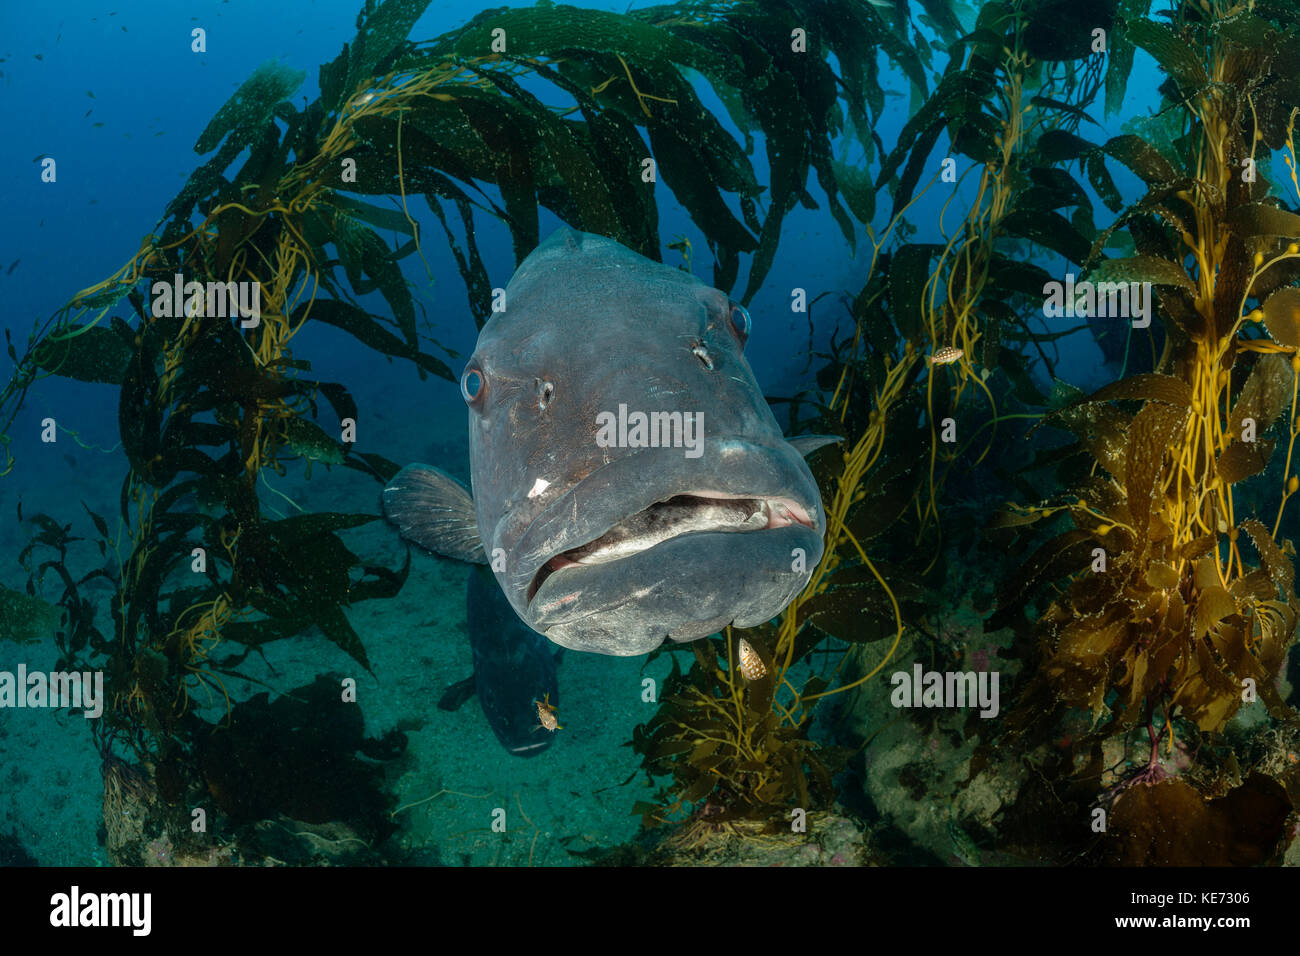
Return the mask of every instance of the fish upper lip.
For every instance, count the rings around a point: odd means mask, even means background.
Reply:
[[[564,568],[617,562],[681,537],[693,534],[724,533],[749,533],[798,525],[816,530],[816,521],[798,501],[789,496],[733,493],[704,490],[683,492],[671,495],[627,516],[592,539],[573,545],[547,559],[532,577],[526,598],[529,605],[546,579]],[[688,513],[696,500],[700,510],[715,502],[752,502],[755,509],[753,517],[763,516],[766,522],[759,526],[755,523],[748,527],[743,524],[730,526],[721,522],[713,526],[687,527],[680,531],[672,531],[673,521],[666,522],[667,534],[643,536],[649,543],[638,543],[622,549],[627,553],[611,555],[600,560],[583,560],[578,554],[610,537],[622,526],[628,525],[657,507],[679,502]],[[685,522],[679,519],[675,524],[680,528]]]
[[[720,499],[756,499],[793,503],[792,513],[814,530],[823,530],[825,518],[816,484],[799,453],[782,440],[778,445],[757,436],[750,438],[718,438],[706,442],[707,453],[724,458],[740,456],[712,479],[702,474],[692,481],[682,474],[653,484],[643,479],[645,452],[620,456],[594,469],[533,517],[512,548],[522,563],[507,573],[514,588],[524,590],[526,606],[536,593],[537,577],[558,555],[598,540],[616,526],[655,505],[682,494]],[[610,522],[574,528],[575,501],[616,489],[628,483],[640,486],[623,498],[628,508]],[[736,476],[727,482],[727,474]]]

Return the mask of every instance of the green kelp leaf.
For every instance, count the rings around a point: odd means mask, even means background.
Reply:
[[[300,515],[266,524],[266,535],[247,541],[247,553],[256,554],[255,567],[245,569],[251,584],[255,577],[260,589],[269,596],[278,595],[316,618],[330,606],[350,603],[351,568],[358,564],[358,559],[333,532],[300,535],[297,528],[278,527],[287,523],[315,519],[317,515]]]
[[[741,252],[752,252],[758,248],[758,241],[733,214],[717,188],[701,175],[696,147],[682,139],[669,123],[651,123],[649,127],[650,146],[657,164],[659,176],[686,210],[693,221],[701,224],[710,239],[728,249]]]
[[[1275,421],[1290,400],[1294,383],[1289,357],[1277,353],[1261,356],[1242,388],[1231,414],[1228,432],[1239,437],[1242,433],[1244,419],[1253,418],[1260,433]]]
[[[1104,154],[1099,150],[1087,155],[1084,161],[1085,169],[1090,183],[1101,198],[1105,206],[1113,212],[1119,212],[1123,207],[1123,199],[1105,163]]]
[[[928,131],[945,123],[949,118],[961,115],[968,109],[976,109],[992,87],[992,77],[968,71],[959,71],[946,75],[926,101],[903,126],[894,149],[885,160],[876,181],[881,185],[887,182],[903,164],[918,140]]]
[[[32,353],[32,361],[41,369],[60,376],[86,382],[122,385],[133,354],[133,348],[107,326],[92,326],[70,325],[60,329],[38,342]]]
[[[1024,30],[1024,42],[1028,51],[1035,59],[1062,61],[1085,59],[1092,55],[1092,30],[1100,28],[1110,34],[1115,23],[1116,3],[1112,0],[1041,0],[1028,8],[1029,21]]]
[[[1251,203],[1236,207],[1229,213],[1228,220],[1231,227],[1242,238],[1257,236],[1276,236],[1295,239],[1300,239],[1300,215],[1283,210],[1266,203]]]
[[[510,225],[517,263],[539,244],[537,177],[546,158],[537,148],[527,111],[495,90],[460,87],[450,101],[430,100],[409,116],[404,131],[403,149],[409,164],[403,171],[408,192],[417,188],[458,202],[470,197],[448,177],[467,182],[482,181],[497,184],[505,206],[505,219]],[[386,166],[380,181],[384,192],[392,191],[398,180],[395,160],[395,126],[370,123],[364,126],[368,139]],[[413,166],[417,156],[422,165]]]
[[[60,620],[62,612],[59,608],[35,597],[0,586],[0,639],[20,643],[31,643],[52,635]]]
[[[384,60],[403,48],[411,29],[429,5],[429,0],[385,0],[377,8],[368,2],[366,9],[358,16],[357,24],[358,34],[345,53],[349,53],[346,76],[330,100],[325,97],[325,82],[322,81],[322,96],[327,110],[337,109],[347,96],[351,95],[360,83],[376,74]]]
[[[560,57],[585,52],[605,55],[616,52],[631,64],[674,63],[690,67],[707,76],[723,76],[734,87],[743,88],[745,80],[739,63],[687,38],[679,33],[658,27],[627,15],[561,5],[512,9],[501,8],[476,18],[451,41],[456,54],[472,57],[492,54],[493,30],[505,30],[509,54],[513,57],[542,56]]]
[[[295,70],[272,59],[260,65],[213,117],[200,135],[194,147],[196,154],[205,154],[216,148],[227,134],[233,131],[242,130],[241,138],[246,138],[270,119],[277,104],[291,96],[307,77],[305,71]]]
[[[659,233],[659,217],[653,183],[644,182],[640,161],[647,155],[645,145],[635,125],[615,110],[584,112],[593,146],[593,156],[610,189],[628,246],[652,259],[658,259]],[[741,156],[752,180],[754,175],[745,158]],[[752,190],[755,194],[760,190],[754,181]],[[728,135],[727,142],[734,144]]]
[[[873,589],[861,588],[838,588],[816,596],[805,603],[806,622],[818,629],[811,634],[815,638],[818,631],[846,643],[870,643],[893,639],[898,633],[898,623],[889,599],[878,585]]]
[[[898,250],[892,258],[888,271],[890,310],[897,328],[908,341],[919,343],[925,333],[924,289],[929,279],[931,258],[936,249],[935,245],[907,244]]]
[[[1000,226],[1009,234],[1022,237],[1061,254],[1071,261],[1080,264],[1086,260],[1091,248],[1091,243],[1079,233],[1069,221],[1058,213],[1016,209],[1003,218]]]
[[[222,639],[246,647],[258,647],[271,642],[294,636],[311,626],[312,621],[304,615],[271,618],[251,621],[232,621],[224,626],[221,633]]]
[[[571,223],[577,228],[625,241],[636,241],[624,235],[616,210],[616,201],[594,155],[595,149],[585,125],[562,119],[543,103],[510,78],[498,73],[485,73],[489,79],[528,111],[538,141],[546,153],[564,191],[553,204],[567,204],[576,214],[576,220]]]
[[[321,609],[314,618],[314,622],[329,640],[358,662],[368,672],[372,672],[364,646],[341,607],[337,605],[330,605]]]
[[[1105,100],[1104,115],[1108,117],[1119,113],[1123,105],[1135,54],[1135,47],[1128,38],[1126,30],[1120,27],[1110,33],[1107,38],[1107,67],[1105,77]],[[1127,21],[1134,18],[1126,8],[1124,20]],[[1125,1],[1125,8],[1131,5]]]
[[[414,237],[416,233],[408,216],[399,209],[382,207],[361,201],[340,193],[334,193],[329,201],[346,215],[381,229],[398,232],[409,237]]]
[[[1045,542],[1020,567],[1004,578],[998,588],[996,602],[997,610],[985,627],[990,630],[1011,624],[1022,615],[1028,599],[1041,582],[1053,581],[1086,568],[1096,542],[1092,533],[1081,529],[1072,529]]]
[[[1091,208],[1091,201],[1082,187],[1069,173],[1062,169],[1054,167],[1036,167],[1029,170],[1030,179],[1038,186],[1050,191],[1053,195],[1052,205],[1046,208],[1059,208],[1063,206],[1075,206],[1083,208]]]
[[[1125,165],[1148,185],[1171,182],[1179,178],[1177,171],[1167,158],[1161,154],[1157,148],[1139,136],[1132,134],[1124,134],[1112,138],[1102,147],[1105,152]]]
[[[1012,385],[1014,395],[1021,401],[1034,406],[1038,406],[1044,404],[1044,397],[1034,382],[1029,370],[1029,357],[1017,350],[1002,346],[997,351],[997,367],[1006,374]]]
[[[929,87],[925,67],[918,53],[918,47],[906,37],[905,32],[901,35],[890,29],[873,6],[863,5],[859,8],[861,16],[888,57],[909,79],[914,92],[921,96],[925,95]]]
[[[1034,106],[1061,111],[1077,119],[1087,121],[1099,125],[1096,121],[1087,111],[1076,105],[1040,95],[1034,95],[1029,102]]]
[[[1087,274],[1087,280],[1094,284],[1107,283],[1141,283],[1148,282],[1154,285],[1180,286],[1195,294],[1196,287],[1183,268],[1173,261],[1153,256],[1139,256],[1121,259],[1109,259],[1102,262]]]
[[[1241,522],[1241,528],[1249,534],[1258,552],[1264,569],[1274,583],[1281,591],[1289,604],[1295,601],[1294,587],[1295,569],[1293,562],[1278,545],[1267,529],[1258,519],[1251,518]]]
[[[353,604],[366,600],[391,598],[399,593],[409,574],[410,564],[410,552],[408,551],[403,566],[397,571],[381,566],[366,566],[362,569],[367,577],[352,584],[349,594],[349,602]]]
[[[266,523],[265,528],[285,547],[306,547],[313,540],[336,531],[358,527],[380,519],[378,515],[362,513],[319,512],[299,515]]]
[[[853,506],[846,519],[846,525],[857,541],[862,542],[871,539],[887,530],[910,503],[914,500],[916,489],[916,478],[904,472],[879,488],[870,488],[865,498]]]
[[[119,432],[122,437],[123,448],[133,470],[148,478],[152,477],[153,458],[160,452],[160,433],[162,429],[162,412],[155,398],[158,382],[158,368],[161,363],[161,337],[156,323],[146,325],[141,334],[141,345],[131,357],[124,374],[119,395]]]
[[[1262,307],[1265,326],[1272,338],[1281,344],[1295,348],[1300,348],[1300,288],[1292,287],[1285,287],[1272,294]]]
[[[379,480],[384,484],[388,484],[401,468],[398,464],[377,454],[360,452],[354,452],[352,458],[347,461],[345,465]],[[366,463],[364,465],[352,459],[360,459]]]
[[[874,218],[875,208],[875,189],[868,170],[859,165],[834,161],[833,166],[837,182],[851,211],[861,224],[869,226]]]
[[[482,329],[491,314],[491,284],[477,246],[476,235],[471,204],[465,200],[456,200],[457,209],[462,221],[466,238],[466,249],[462,250],[455,234],[448,223],[445,212],[437,196],[427,193],[426,200],[443,227],[450,250],[466,287],[471,311],[478,329]]]
[[[917,185],[927,168],[930,155],[943,130],[942,124],[936,123],[924,130],[916,139],[913,149],[893,190],[893,202],[890,215],[891,220],[900,216],[911,201]]]
[[[1097,149],[1097,145],[1069,131],[1059,128],[1046,131],[1037,139],[1036,148],[1043,159],[1049,163],[1058,163],[1077,159],[1090,153]]]
[[[997,254],[988,265],[988,282],[991,287],[1002,292],[1010,292],[1019,293],[1037,300],[1043,296],[1043,289],[1046,283],[1053,280],[1051,275],[1043,268],[1032,263],[1010,258]]]
[[[313,304],[305,303],[295,310],[294,323],[300,322],[310,308],[310,317],[340,328],[352,335],[364,344],[383,354],[408,359],[424,370],[450,381],[458,380],[445,363],[412,347],[385,328],[371,315],[358,307],[338,300],[318,300]]]
[[[969,157],[979,163],[991,163],[999,156],[1001,151],[996,141],[1003,131],[1002,121],[983,111],[971,110],[952,122],[949,128],[954,152]]]
[[[934,22],[935,27],[945,42],[950,43],[956,41],[963,31],[961,24],[954,11],[951,0],[921,0],[922,7]]]
[[[354,292],[359,295],[365,295],[378,289],[391,309],[408,347],[417,348],[417,337],[414,302],[397,261],[397,256],[377,234],[350,217],[338,216],[334,220],[336,246]]]
[[[1127,24],[1127,36],[1130,41],[1150,54],[1164,70],[1178,85],[1185,96],[1190,95],[1209,83],[1202,58],[1187,42],[1166,25],[1143,19]]]
[[[165,209],[163,218],[179,222],[187,222],[198,202],[216,193],[224,187],[229,188],[224,172],[247,146],[246,137],[228,137],[209,160],[193,171],[182,188]]]

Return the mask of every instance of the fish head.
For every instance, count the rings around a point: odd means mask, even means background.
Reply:
[[[508,599],[525,622],[564,648],[618,655],[644,654],[667,639],[684,641],[706,636],[729,624],[752,626],[774,617],[801,590],[823,553],[824,515],[816,484],[801,455],[787,443],[743,355],[750,322],[746,309],[687,273],[649,260],[611,240],[562,228],[525,259],[505,290],[505,308],[487,321],[461,380],[468,411],[474,510],[484,549]]]

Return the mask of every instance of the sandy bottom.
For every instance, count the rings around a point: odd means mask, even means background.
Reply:
[[[465,623],[465,566],[415,551],[408,581],[396,599],[356,604],[346,612],[369,654],[373,675],[315,631],[267,645],[265,658],[250,654],[242,671],[266,684],[232,682],[228,687],[237,701],[270,687],[281,693],[309,683],[320,673],[355,678],[368,735],[377,736],[399,725],[407,731],[408,751],[388,767],[399,831],[386,849],[391,857],[451,864],[564,864],[578,861],[567,852],[623,841],[636,833],[639,819],[630,808],[653,793],[643,773],[623,786],[639,762],[626,743],[636,724],[650,719],[656,705],[642,701],[642,678],[663,679],[671,664],[664,658],[643,669],[644,658],[611,658],[567,652],[559,668],[561,730],[549,750],[531,759],[509,756],[493,735],[475,698],[451,714],[435,707],[445,688],[473,672]],[[102,779],[89,720],[57,710],[0,709],[0,836],[13,836],[43,865],[104,865],[108,859],[96,836],[101,824]],[[44,510],[92,540],[96,533],[80,502],[107,518],[112,533],[118,528],[118,498],[124,458],[82,449],[62,438],[56,445],[15,447],[19,460],[0,521],[0,584],[22,590],[28,574],[16,559],[34,529],[30,516]],[[361,444],[400,462],[422,459],[464,472],[464,410],[454,406],[422,412],[418,421],[383,410],[402,407],[402,391],[393,386],[390,400],[374,400],[375,442]],[[316,467],[309,482],[293,470],[270,485],[308,510],[379,512],[378,482],[345,469]],[[343,534],[347,545],[367,562],[399,567],[406,549],[388,524],[379,521]],[[52,638],[24,645],[0,641],[0,670],[53,670],[57,652]],[[97,602],[97,623],[111,635],[110,590],[102,587],[85,592]],[[103,561],[92,541],[76,545],[75,560],[86,570]],[[225,705],[198,692],[201,714],[215,720]],[[288,503],[267,488],[262,496],[267,508],[293,514]],[[506,832],[494,832],[491,825],[497,808],[505,810]],[[62,588],[51,575],[42,590],[52,602]],[[13,502],[20,495],[26,521],[19,525]]]

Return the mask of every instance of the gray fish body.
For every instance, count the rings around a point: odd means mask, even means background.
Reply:
[[[554,707],[559,704],[556,659],[557,650],[541,636],[520,621],[485,567],[473,567],[467,582],[467,621],[474,663],[474,678],[480,706],[493,732],[508,751],[519,756],[533,756],[548,748],[554,735],[538,725],[536,701],[545,701]]]
[[[517,614],[531,627],[566,648],[625,656],[649,652],[667,638],[685,642],[712,634],[729,624],[750,627],[776,616],[803,587],[823,553],[824,515],[816,484],[799,451],[784,438],[743,355],[749,316],[723,293],[681,271],[651,261],[611,240],[559,229],[523,262],[505,290],[505,308],[485,324],[461,384],[468,403],[474,523],[482,552],[472,546],[473,530],[460,518],[451,479],[423,465],[405,468],[384,493],[387,510],[406,536],[442,553],[491,562],[498,582]],[[652,438],[634,428],[635,414],[660,415]],[[625,430],[610,426],[616,418],[630,423]],[[813,439],[808,449],[834,439]]]

